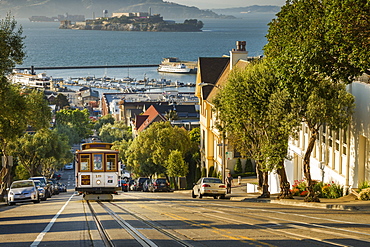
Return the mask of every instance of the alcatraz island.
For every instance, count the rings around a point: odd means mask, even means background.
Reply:
[[[94,30],[115,31],[138,31],[161,32],[201,32],[203,27],[203,22],[196,19],[190,19],[186,20],[182,23],[177,23],[174,21],[163,20],[163,17],[158,14],[153,15],[149,12],[134,12],[132,13],[113,13],[111,17],[102,17],[94,18],[90,20],[73,22],[70,20],[64,20],[60,22],[60,29]]]

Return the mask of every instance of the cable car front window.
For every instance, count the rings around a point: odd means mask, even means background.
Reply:
[[[103,154],[93,154],[93,170],[95,171],[99,171],[103,170]]]
[[[90,169],[90,155],[81,155],[80,160],[80,170],[83,171],[89,171]]]
[[[109,154],[111,155],[107,155],[107,170],[110,171],[115,171],[116,169],[116,155],[113,155]]]

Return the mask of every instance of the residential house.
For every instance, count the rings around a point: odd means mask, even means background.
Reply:
[[[312,179],[329,183],[333,182],[342,185],[345,191],[356,188],[364,181],[370,181],[370,90],[370,75],[363,75],[351,84],[347,86],[347,90],[355,96],[355,102],[356,106],[350,126],[346,129],[338,131],[332,131],[328,126],[324,125],[320,128],[319,136],[312,153],[310,162]],[[198,65],[196,95],[199,99],[200,106],[201,154],[202,166],[208,170],[212,166],[218,171],[224,174],[229,171],[233,172],[235,161],[235,151],[229,146],[227,139],[223,139],[221,134],[215,127],[216,118],[212,102],[213,97],[226,81],[231,69],[236,68],[245,68],[248,64],[247,52],[239,48],[230,52],[230,57],[208,58],[199,58]],[[298,134],[298,139],[289,139],[288,158],[284,161],[288,180],[293,185],[295,180],[304,180],[303,165],[303,159],[310,136],[309,129],[303,122],[301,130]],[[272,171],[269,175],[269,188],[271,193],[278,193],[280,190],[278,176]],[[231,156],[225,155],[231,153]]]
[[[196,95],[199,99],[200,109],[201,152],[201,165],[208,171],[213,166],[215,171],[222,175],[223,180],[229,171],[233,173],[233,169],[236,161],[234,158],[237,154],[232,147],[228,145],[227,139],[224,139],[222,133],[216,128],[216,114],[213,110],[213,105],[212,100],[222,86],[226,83],[228,76],[233,68],[237,68],[244,69],[249,63],[248,53],[245,48],[245,41],[237,41],[237,48],[232,50],[229,57],[200,57],[198,60],[198,69],[196,83]],[[227,153],[229,157],[225,157]]]

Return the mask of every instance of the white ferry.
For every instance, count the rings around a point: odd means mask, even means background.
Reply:
[[[161,64],[157,70],[158,70],[158,72],[176,73],[191,73],[191,70],[193,70],[189,68],[184,64],[179,64],[167,65],[163,65]]]
[[[50,83],[53,79],[50,77],[45,74],[47,73],[40,73],[36,75],[27,70],[21,71],[15,69],[12,74],[10,74],[9,78],[12,82],[12,83],[34,88],[48,88],[50,87]]]

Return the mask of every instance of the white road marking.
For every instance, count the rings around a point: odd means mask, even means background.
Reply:
[[[50,231],[51,228],[56,220],[59,216],[64,210],[67,205],[74,195],[73,194],[59,211],[51,220],[47,226],[45,228],[38,236],[30,246],[33,247],[37,247],[40,243],[47,232]]]

